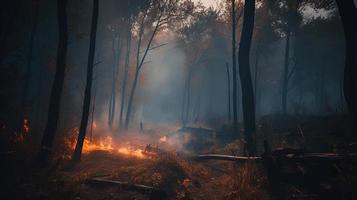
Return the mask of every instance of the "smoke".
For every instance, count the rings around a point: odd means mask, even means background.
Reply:
[[[140,110],[136,117],[139,120],[147,122],[155,122],[174,123],[178,121],[182,102],[182,92],[184,84],[185,66],[185,54],[181,49],[177,47],[177,36],[171,31],[166,31],[164,32],[160,32],[156,37],[155,41],[156,45],[167,43],[168,44],[160,48],[150,51],[147,60],[149,63],[144,66],[141,76],[144,77],[144,83],[140,83],[140,90],[138,93],[139,98],[144,100],[141,105]]]

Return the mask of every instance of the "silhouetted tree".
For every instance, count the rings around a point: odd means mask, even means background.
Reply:
[[[127,87],[128,71],[130,62],[131,46],[132,35],[131,31],[131,21],[129,18],[128,23],[128,31],[126,39],[126,54],[124,67],[124,71],[122,84],[121,95],[121,101],[119,119],[119,128],[121,128],[123,123],[123,117],[125,102],[126,91]]]
[[[357,13],[356,2],[353,0],[336,0],[341,18],[342,23],[344,31],[345,39],[345,52],[346,56],[345,59],[344,92],[347,105],[349,111],[354,117],[356,122],[357,118],[357,52],[357,28],[356,24],[357,18]]]
[[[227,91],[228,99],[228,119],[230,122],[231,118],[231,85],[230,74],[229,65],[227,61],[226,65],[227,79],[227,87],[228,93]]]
[[[48,116],[46,126],[43,134],[39,156],[42,163],[45,164],[48,162],[52,149],[54,139],[56,134],[59,116],[60,108],[60,103],[62,94],[63,84],[65,76],[66,65],[67,43],[68,36],[67,29],[67,16],[66,12],[67,0],[57,0],[57,4],[59,35],[57,53],[56,70],[54,80],[52,86],[48,112]]]
[[[91,93],[93,77],[93,73],[94,61],[96,41],[97,27],[99,11],[99,0],[93,0],[93,5],[92,20],[90,37],[89,56],[88,54],[87,72],[86,85],[85,89],[83,105],[82,116],[79,133],[77,143],[73,155],[72,159],[75,161],[80,161],[81,157],[82,150],[87,128],[90,108],[91,100]]]
[[[243,23],[242,32],[239,49],[239,71],[241,83],[242,95],[243,114],[244,126],[244,131],[245,137],[247,144],[247,148],[249,155],[255,155],[256,151],[255,143],[253,139],[253,135],[255,132],[255,111],[254,94],[252,80],[250,70],[250,52],[253,30],[254,26],[255,6],[255,0],[246,0],[244,7],[244,16]]]

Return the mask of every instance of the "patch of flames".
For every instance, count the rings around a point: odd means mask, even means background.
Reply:
[[[160,138],[159,141],[163,143],[167,142],[167,138],[168,140],[167,136],[164,136]]]
[[[85,138],[83,145],[82,153],[87,154],[94,151],[105,151],[114,154],[122,155],[130,157],[134,157],[140,159],[145,159],[149,158],[149,157],[145,155],[145,151],[139,148],[135,148],[127,146],[122,146],[118,145],[113,142],[113,138],[109,136],[108,136],[94,140],[91,140],[87,138]],[[72,150],[74,150],[76,145],[76,139],[73,143],[73,141],[67,141],[67,143]]]

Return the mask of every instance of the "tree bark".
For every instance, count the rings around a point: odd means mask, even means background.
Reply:
[[[57,0],[58,19],[59,33],[59,38],[57,52],[56,70],[54,80],[52,86],[48,112],[48,116],[46,126],[43,135],[39,156],[41,164],[47,164],[50,155],[52,150],[53,143],[55,136],[57,128],[59,116],[60,108],[60,104],[62,93],[63,86],[65,75],[66,64],[67,44],[68,35],[67,30],[67,14],[66,12],[67,0]]]
[[[259,68],[259,60],[260,54],[259,47],[260,49],[259,40],[258,43],[256,47],[255,63],[254,78],[254,100],[256,109],[257,111],[257,98],[258,84]]]
[[[356,25],[357,15],[357,9],[354,0],[336,0],[341,18],[342,23],[344,31],[345,39],[345,60],[344,83],[344,91],[345,99],[347,103],[347,107],[349,112],[356,122],[357,120],[357,60],[357,29]]]
[[[94,119],[95,110],[96,98],[97,88],[98,87],[94,86],[93,102],[92,104],[91,117],[90,133],[90,140],[91,142],[93,137]]]
[[[237,135],[238,131],[238,126],[237,128],[238,122],[238,116],[237,95],[237,73],[236,60],[237,62],[236,53],[236,17],[235,0],[231,0],[232,6],[232,68],[233,88],[233,125],[234,131]]]
[[[239,70],[241,83],[242,95],[243,114],[244,124],[244,131],[245,137],[247,144],[247,149],[250,156],[255,155],[256,151],[255,143],[253,139],[253,135],[255,132],[255,114],[254,95],[251,75],[250,70],[250,51],[254,24],[255,12],[255,0],[246,0],[244,7],[244,18],[241,38],[239,50]]]
[[[112,89],[110,99],[108,117],[108,124],[110,128],[112,128],[114,119],[114,116],[116,108],[116,90],[117,92],[116,85],[116,81],[118,76],[119,68],[119,64],[121,49],[120,39],[120,35],[118,34],[114,37],[112,50],[113,56],[113,63],[112,85]]]
[[[228,120],[231,121],[231,83],[229,69],[229,65],[230,64],[226,63],[227,80],[227,85],[228,93],[227,91],[228,97]]]
[[[158,18],[157,23],[151,36],[145,50],[143,57],[140,60],[140,52],[141,42],[143,34],[144,28],[144,21],[146,16],[143,17],[143,20],[141,24],[139,40],[137,51],[137,64],[136,68],[134,81],[133,84],[129,98],[127,111],[126,116],[125,129],[128,130],[129,126],[131,113],[134,96],[137,84],[139,74],[140,70],[142,67],[149,50],[150,50],[151,45],[154,38],[157,32],[160,25],[161,18],[162,16],[162,12]]]
[[[123,121],[123,117],[125,102],[126,87],[127,83],[128,71],[130,61],[131,45],[131,40],[132,34],[131,36],[131,31],[129,28],[129,32],[128,34],[126,50],[127,50],[126,54],[124,70],[124,74],[122,86],[121,99],[121,103],[119,121],[119,128],[123,127],[122,126]]]
[[[282,114],[286,115],[287,113],[287,99],[288,81],[289,67],[290,49],[290,40],[291,32],[288,24],[288,28],[286,32],[287,36],[286,37],[285,54],[284,61],[283,82],[282,93]]]
[[[86,131],[88,123],[89,113],[91,101],[91,93],[93,77],[93,71],[95,51],[96,41],[96,36],[98,19],[99,9],[99,0],[93,0],[93,7],[92,20],[90,38],[90,42],[88,59],[87,68],[87,76],[83,105],[82,116],[80,128],[77,142],[74,153],[72,159],[75,161],[80,161],[84,140],[86,135]]]

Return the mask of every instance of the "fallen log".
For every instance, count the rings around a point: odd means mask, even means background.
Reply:
[[[306,153],[302,154],[293,154],[277,155],[273,155],[270,157],[277,159],[285,159],[293,161],[312,161],[317,160],[315,161],[322,160],[341,160],[347,158],[357,158],[357,153],[348,154],[326,153]],[[204,154],[196,156],[197,161],[198,160],[221,160],[238,162],[255,161],[260,161],[264,159],[264,155],[263,157],[253,157],[233,156],[229,155],[213,154]]]
[[[109,187],[113,186],[117,186],[122,190],[132,191],[150,195],[150,199],[166,199],[166,193],[163,191],[150,186],[143,185],[139,184],[135,184],[127,182],[114,180],[108,180],[100,178],[90,178],[85,181],[85,183],[92,186]]]
[[[229,161],[240,162],[253,161],[257,161],[262,160],[262,157],[251,157],[233,156],[229,155],[213,154],[202,154],[197,156],[196,159],[201,160],[222,160]]]

